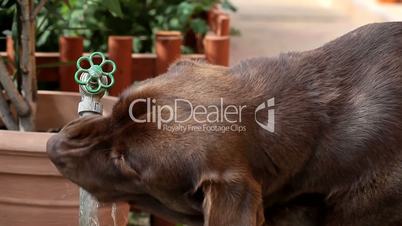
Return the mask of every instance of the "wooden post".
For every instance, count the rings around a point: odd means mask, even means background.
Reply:
[[[36,103],[37,83],[36,76],[35,53],[35,27],[34,4],[34,0],[18,0],[20,11],[21,32],[19,40],[18,40],[20,48],[18,52],[19,66],[20,70],[19,71],[21,78],[21,86],[22,94],[25,100],[30,106],[30,113],[24,116],[20,116],[20,120],[19,122],[21,131],[35,131],[35,121],[34,121],[36,110]]]
[[[182,37],[180,32],[174,31],[161,31],[156,33],[156,51],[157,59],[156,63],[157,67],[157,73],[158,75],[166,72],[169,66],[175,61],[181,57],[181,51]]]
[[[217,34],[219,36],[229,36],[230,34],[230,17],[226,14],[223,13],[219,15],[217,21],[218,19],[218,23]]]
[[[131,73],[133,82],[138,81],[146,80],[147,79],[155,76],[156,64],[156,60],[153,54],[150,54],[142,53],[140,54],[132,54],[132,64]]]
[[[207,34],[204,40],[204,47],[206,58],[209,63],[224,66],[228,66],[229,64],[229,47],[230,41],[229,36],[219,36],[212,34]]]
[[[60,77],[59,81],[60,85],[60,91],[70,91],[79,92],[78,85],[77,85],[74,79],[74,75],[76,71],[76,66],[75,62],[82,56],[83,52],[83,37],[70,37],[62,36],[59,40],[59,45],[60,61],[66,64],[59,67],[59,73]]]
[[[109,36],[108,41],[108,58],[114,61],[116,64],[117,69],[114,76],[116,81],[115,85],[111,88],[110,93],[111,95],[116,96],[120,94],[125,88],[129,87],[132,83],[132,77],[131,73],[132,59],[131,57],[132,53],[133,41],[133,37],[129,36]]]
[[[208,16],[206,17],[208,17],[207,21],[208,19],[208,24],[211,30],[211,31],[216,32],[217,26],[217,17],[219,13],[219,10],[217,6],[216,5],[212,7],[208,12]]]

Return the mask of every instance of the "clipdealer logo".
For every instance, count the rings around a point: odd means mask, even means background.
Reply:
[[[255,120],[258,125],[262,128],[272,133],[276,132],[275,131],[275,108],[274,110],[275,104],[275,99],[273,98],[271,98],[265,102],[261,103],[255,110]],[[260,122],[257,118],[257,113],[260,111],[264,110],[267,109],[267,122]]]
[[[169,105],[162,105],[158,104],[157,100],[153,98],[144,98],[132,101],[129,106],[129,115],[132,120],[137,123],[156,123],[158,129],[174,132],[199,131],[216,132],[225,132],[232,131],[241,132],[246,131],[246,126],[242,125],[242,117],[247,105],[234,105],[232,104],[226,105],[223,98],[220,98],[219,104],[203,105],[194,105],[189,100],[183,99],[175,99],[173,104]],[[270,132],[274,132],[274,98],[271,98],[258,106],[255,110],[255,122],[262,128]],[[133,113],[134,106],[139,103],[146,104],[146,116],[138,118]],[[267,122],[260,122],[257,118],[257,113],[268,108]],[[187,109],[184,114],[179,109]]]

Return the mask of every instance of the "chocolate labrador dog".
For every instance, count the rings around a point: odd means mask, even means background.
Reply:
[[[47,148],[50,158],[64,176],[90,192],[101,201],[128,201],[141,208],[175,221],[192,225],[217,226],[303,226],[402,226],[402,23],[367,24],[315,50],[283,54],[277,57],[248,59],[230,68],[183,60],[173,65],[167,73],[129,88],[121,95],[110,116],[83,117],[72,122],[49,140]]]

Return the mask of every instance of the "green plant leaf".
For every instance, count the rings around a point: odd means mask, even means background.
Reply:
[[[0,8],[7,9],[13,6],[16,2],[15,0],[3,0],[0,4]]]
[[[118,0],[104,0],[103,2],[106,7],[108,10],[113,16],[122,18],[123,16],[122,10],[121,8],[120,1]]]
[[[180,23],[178,19],[177,18],[173,18],[169,21],[169,25],[170,29],[175,30],[181,29],[180,28]]]
[[[221,4],[222,8],[229,10],[233,12],[236,12],[237,10],[237,8],[228,0],[223,0]]]
[[[200,34],[204,34],[208,32],[208,25],[205,20],[198,18],[191,20],[190,25],[191,29],[196,33]]]
[[[11,36],[12,35],[12,31],[7,29],[8,30],[4,30],[3,29],[2,34],[6,36]]]
[[[191,47],[185,46],[181,46],[181,53],[186,54],[190,54],[194,53],[194,51]]]
[[[230,35],[233,36],[241,36],[241,31],[238,29],[232,27],[231,29],[230,27]]]
[[[183,2],[179,4],[177,10],[177,16],[180,21],[184,24],[185,22],[189,20],[189,19],[193,13],[194,9],[194,5],[191,4],[187,2]]]
[[[37,39],[36,45],[39,46],[43,46],[46,42],[48,39],[48,38],[51,34],[51,30],[49,29],[50,30],[45,30]]]

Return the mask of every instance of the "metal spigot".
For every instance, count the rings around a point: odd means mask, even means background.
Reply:
[[[111,60],[106,60],[104,54],[100,52],[95,52],[87,56],[83,56],[78,59],[76,65],[78,70],[76,72],[74,76],[75,81],[80,85],[81,100],[79,104],[78,111],[79,115],[82,116],[88,114],[102,114],[103,108],[100,100],[103,96],[106,90],[110,88],[114,85],[115,81],[113,75],[116,70],[116,64]],[[94,57],[98,55],[101,59],[101,64],[94,64]],[[89,68],[82,68],[81,63],[86,60],[89,64]],[[108,66],[112,69],[108,72],[104,71],[104,67]]]

